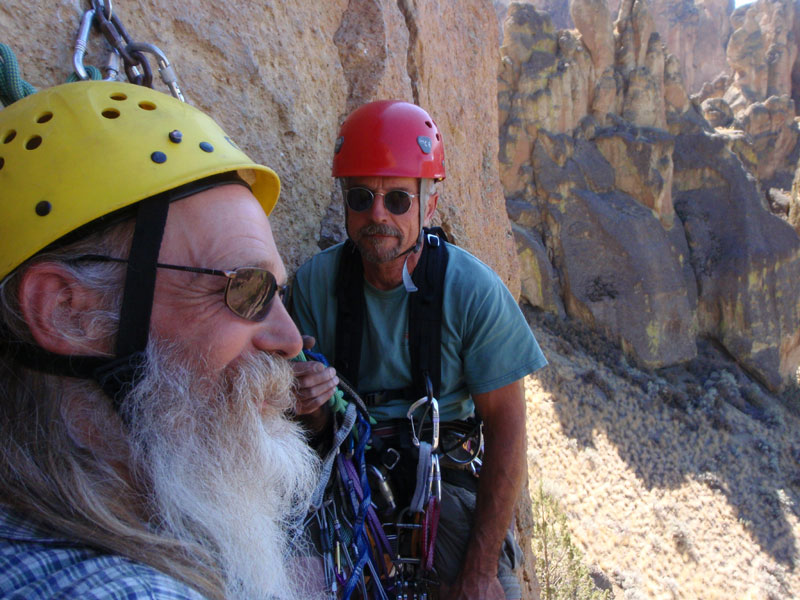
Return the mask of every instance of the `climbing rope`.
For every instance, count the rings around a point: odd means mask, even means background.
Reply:
[[[14,53],[9,46],[0,43],[0,77],[0,100],[5,107],[18,100],[36,92],[36,90],[29,82],[22,80],[18,62]]]

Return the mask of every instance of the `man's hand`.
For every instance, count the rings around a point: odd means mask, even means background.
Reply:
[[[441,585],[440,590],[440,598],[443,600],[505,600],[505,593],[496,575],[485,577],[471,577],[472,581],[469,583],[464,582],[465,577],[461,577],[451,586]]]
[[[315,433],[321,431],[327,422],[328,416],[327,403],[339,381],[334,367],[325,367],[322,363],[314,361],[307,362],[291,362],[296,380],[295,394],[296,398],[295,414]],[[312,336],[303,336],[303,349],[310,349],[316,344]]]

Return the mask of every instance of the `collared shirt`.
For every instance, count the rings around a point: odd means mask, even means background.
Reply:
[[[0,600],[72,600],[203,600],[204,596],[185,584],[153,568],[118,555],[105,554],[79,543],[60,538],[20,515],[0,505]]]

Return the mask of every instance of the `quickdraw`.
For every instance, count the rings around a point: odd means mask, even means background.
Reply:
[[[420,398],[409,407],[407,414],[410,424],[412,444],[419,450],[415,488],[409,508],[401,512],[395,524],[397,552],[395,558],[399,568],[401,594],[397,598],[420,599],[427,598],[431,587],[438,586],[438,580],[433,567],[434,554],[441,502],[440,434],[440,424],[438,401],[434,396],[430,379],[426,378],[427,396]],[[424,421],[430,415],[431,429],[430,442],[421,440]],[[420,408],[424,409],[417,428],[415,414]],[[407,552],[406,556],[401,555],[402,551]]]

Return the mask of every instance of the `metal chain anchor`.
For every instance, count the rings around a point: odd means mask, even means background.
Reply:
[[[135,54],[141,56],[145,52],[152,54],[157,58],[159,74],[163,82],[169,88],[172,96],[182,101],[185,101],[184,97],[177,82],[177,77],[173,68],[163,51],[153,44],[138,42],[132,42],[127,45],[126,49],[131,55]]]
[[[76,39],[73,57],[73,67],[77,78],[84,80],[94,78],[97,70],[93,67],[83,66],[90,32],[93,24],[98,28],[111,48],[105,70],[105,80],[111,81],[116,80],[120,72],[120,60],[130,83],[152,88],[153,76],[152,68],[146,54],[151,54],[157,58],[159,73],[164,84],[169,88],[171,95],[181,101],[186,101],[177,81],[176,73],[163,51],[153,44],[133,41],[118,16],[113,10],[111,0],[91,0],[91,7],[84,12]]]

